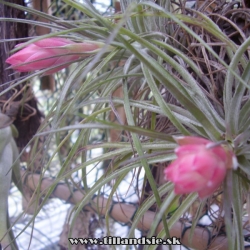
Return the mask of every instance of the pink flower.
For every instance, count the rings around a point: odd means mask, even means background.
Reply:
[[[52,74],[70,65],[74,61],[82,57],[88,56],[92,53],[96,53],[104,44],[97,42],[92,42],[76,43],[68,39],[60,38],[47,38],[33,43],[28,45],[27,46],[11,56],[5,61],[10,64],[11,64],[12,68],[20,72],[26,72],[45,69],[51,67],[61,65],[57,67],[46,71],[44,75]],[[18,47],[23,44],[18,44],[17,47]]]
[[[217,145],[210,141],[202,138],[189,136],[185,137],[180,137],[175,139],[180,146],[175,151],[177,159],[170,164],[165,170],[165,178],[175,184],[175,194],[186,194],[194,192],[198,192],[199,198],[204,198],[212,195],[221,184],[225,177],[227,169],[235,167],[237,163],[236,158],[232,151],[227,150],[220,145]]]

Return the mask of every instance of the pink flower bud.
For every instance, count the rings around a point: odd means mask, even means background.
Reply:
[[[74,61],[81,57],[85,57],[89,55],[97,52],[104,44],[97,42],[92,42],[76,43],[68,39],[60,38],[45,38],[47,39],[40,40],[29,45],[19,51],[11,56],[5,61],[10,64],[11,64],[12,68],[20,72],[26,72],[45,69],[54,66],[61,65],[57,67],[50,70],[46,71],[44,75],[52,74],[70,65]],[[23,44],[19,44],[18,47]]]
[[[198,192],[199,198],[204,198],[212,195],[221,184],[225,177],[228,168],[233,168],[237,162],[233,152],[226,149],[220,145],[217,145],[210,141],[202,138],[186,136],[186,137],[174,138],[180,146],[175,151],[177,159],[170,164],[165,170],[165,178],[175,184],[175,194],[186,194],[194,192]]]

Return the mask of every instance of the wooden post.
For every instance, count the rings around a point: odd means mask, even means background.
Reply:
[[[51,0],[33,0],[33,8],[39,11],[43,12],[47,14],[52,14],[50,6],[51,6]],[[45,76],[41,77],[40,81],[41,81],[40,85],[40,89],[43,90],[47,90],[54,91],[55,87],[55,83],[54,76],[52,75],[47,75],[49,76]],[[50,33],[50,29],[46,27],[42,26],[36,26],[35,29],[36,33],[38,36],[45,35]],[[34,16],[34,19],[37,21],[45,23],[49,21],[44,18],[38,16]]]

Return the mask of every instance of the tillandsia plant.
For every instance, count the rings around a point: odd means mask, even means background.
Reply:
[[[249,142],[250,110],[249,87],[250,72],[249,53],[250,40],[249,35],[250,11],[244,0],[219,3],[221,1],[197,1],[196,9],[187,8],[186,1],[173,1],[161,0],[157,1],[121,0],[121,12],[107,17],[100,14],[89,1],[79,1],[64,0],[65,4],[85,14],[83,20],[72,22],[65,20],[61,23],[59,18],[5,2],[6,5],[47,18],[53,31],[49,34],[31,40],[6,61],[19,71],[37,71],[18,81],[32,80],[34,76],[53,73],[68,66],[72,60],[77,61],[64,81],[58,81],[58,98],[50,108],[41,127],[34,137],[33,142],[46,134],[46,140],[40,149],[33,143],[31,158],[29,164],[31,169],[38,152],[43,152],[41,177],[50,168],[53,161],[59,157],[60,169],[56,171],[52,184],[47,189],[42,185],[37,185],[36,193],[46,196],[37,207],[38,212],[55,190],[59,190],[58,182],[63,180],[85,190],[80,199],[73,199],[72,192],[65,200],[77,203],[69,232],[69,236],[79,213],[84,209],[105,217],[107,235],[112,235],[109,229],[110,217],[130,225],[127,237],[134,238],[136,228],[142,229],[142,235],[149,237],[155,235],[159,238],[179,237],[182,244],[195,249],[243,249],[249,245],[246,234],[249,223],[249,181],[250,169]],[[123,131],[115,140],[103,136],[99,143],[91,143],[95,131]],[[102,173],[92,184],[89,177],[92,164]],[[137,201],[130,205],[124,202],[127,194],[131,189],[137,196]],[[88,160],[87,149],[103,148],[103,153]],[[86,58],[84,49],[85,40],[92,46]],[[73,181],[72,176],[80,172],[80,186]],[[124,180],[130,183],[122,197],[120,190],[124,190]],[[97,163],[108,163],[105,168],[98,168]],[[157,249],[157,245],[150,245],[144,249]],[[139,175],[143,173],[143,184],[139,183]],[[56,44],[47,45],[47,41],[56,41]],[[34,57],[28,52],[39,51]],[[30,22],[34,25],[43,25],[35,21]],[[87,113],[85,107],[91,107],[91,111]],[[49,160],[45,157],[47,149],[49,153]]]

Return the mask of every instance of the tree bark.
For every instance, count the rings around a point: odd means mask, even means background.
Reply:
[[[1,58],[0,69],[0,111],[10,117],[10,123],[14,124],[19,132],[19,136],[16,140],[18,146],[21,150],[26,145],[36,132],[40,124],[40,120],[42,115],[37,108],[37,101],[29,84],[25,83],[20,84],[14,87],[11,87],[17,82],[20,77],[25,76],[26,73],[17,73],[12,69],[8,69],[9,65],[5,62],[11,53],[10,51],[19,43],[23,41],[20,39],[28,37],[28,25],[20,22],[0,21],[0,34],[2,42],[0,44],[0,54]],[[10,4],[17,4],[25,7],[25,0],[9,0],[4,4],[0,4],[0,18],[12,18],[25,19],[25,12],[7,5]],[[6,92],[2,92],[7,90],[10,86],[11,88]]]

